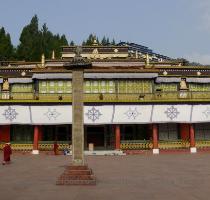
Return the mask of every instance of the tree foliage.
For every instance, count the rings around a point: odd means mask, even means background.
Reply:
[[[115,45],[116,45],[116,43],[114,39],[111,41],[110,42],[110,38],[105,36],[104,35],[100,42],[99,38],[95,35],[94,34],[90,34],[86,40],[84,41],[83,41],[82,45],[85,46],[85,45],[90,46],[94,45],[95,41],[96,41],[98,45],[106,46]]]
[[[21,60],[34,61],[40,60],[41,52],[41,41],[40,43],[41,34],[39,30],[38,23],[38,17],[35,15],[31,20],[30,24],[29,24],[24,27],[20,36],[20,43],[17,48],[17,58]]]
[[[50,58],[54,49],[55,53],[55,56],[58,57],[60,56],[60,51],[61,51],[60,47],[64,45],[68,45],[68,42],[65,36],[65,35],[60,36],[59,34],[54,35],[51,31],[49,31],[47,26],[45,23],[42,27],[40,31],[39,26],[38,17],[35,15],[29,24],[23,28],[20,38],[20,44],[18,45],[17,52],[17,57],[22,60],[32,61],[36,61],[40,60],[42,54],[44,53],[46,58]]]
[[[5,32],[5,30],[3,26],[1,29],[0,27],[0,60],[3,61],[10,60],[14,59],[14,48],[11,42],[10,34]]]
[[[55,53],[55,57],[60,59],[61,46],[69,45],[65,35],[54,34],[50,31],[45,23],[39,29],[39,20],[36,14],[31,19],[30,23],[23,27],[19,40],[19,44],[16,49],[13,47],[9,33],[6,33],[4,27],[0,28],[0,61],[12,60],[17,59],[17,60],[34,61],[40,61],[42,53],[47,58],[51,58],[53,50]],[[95,44],[100,45],[107,46],[116,44],[114,39],[112,40],[108,37],[104,36],[101,40],[94,34],[90,34],[87,39],[83,41],[82,45],[86,45],[90,46]],[[70,43],[71,47],[75,45],[74,41],[71,41]]]

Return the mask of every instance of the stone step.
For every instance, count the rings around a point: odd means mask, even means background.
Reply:
[[[67,165],[66,170],[88,170],[88,166],[87,165],[81,166],[76,166],[70,165],[72,166],[68,166]]]
[[[88,175],[92,174],[92,170],[66,170],[65,169],[64,174],[68,175],[66,174],[71,175]]]
[[[93,180],[94,178],[94,176],[92,175],[66,175],[64,174],[60,176],[60,179],[65,180]]]
[[[96,185],[96,181],[95,179],[93,180],[67,180],[61,179],[63,180],[57,180],[56,185]]]
[[[58,185],[96,185],[96,178],[93,174],[91,169],[90,169],[86,166],[68,166],[58,179],[56,183]]]

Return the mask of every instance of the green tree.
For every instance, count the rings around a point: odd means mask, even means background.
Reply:
[[[96,37],[97,36],[95,36],[92,34],[90,34],[86,40],[87,41],[84,41],[83,45],[85,45],[89,46],[93,45],[94,41]]]
[[[106,44],[106,37],[104,36],[101,41],[101,45],[105,46]]]
[[[61,46],[65,46],[68,45],[68,42],[65,36],[65,35],[60,36],[59,34],[55,35],[53,35],[53,33],[49,31],[46,25],[47,24],[44,24],[41,31],[42,39],[42,53],[44,53],[46,58],[51,58],[53,50],[55,53],[55,55],[57,58],[60,57],[61,50]]]
[[[5,30],[3,26],[1,29],[0,27],[0,61],[2,61],[14,59],[14,48],[11,42],[10,34],[5,32]]]
[[[116,45],[116,44],[114,37],[111,43],[111,45]]]
[[[71,41],[70,44],[70,46],[75,46],[75,45],[74,41]]]
[[[36,14],[31,20],[30,24],[26,25],[23,29],[20,38],[20,43],[17,48],[17,57],[22,60],[32,61],[36,61],[40,60],[41,54],[41,32],[39,31],[38,24],[38,18]]]
[[[41,52],[39,53],[44,53],[44,54],[46,58],[50,58],[51,54],[53,50],[53,35],[48,29],[47,25],[45,23],[42,27],[41,32]]]
[[[106,46],[110,45],[110,41],[108,37],[107,36],[106,42]]]
[[[40,31],[39,28],[39,24],[37,15],[35,15],[31,20],[30,24],[29,24],[23,28],[20,38],[20,43],[18,46],[17,51],[17,55],[19,59],[29,61],[40,61],[41,57],[41,56],[44,52],[46,58],[51,58],[53,50],[55,51],[55,56],[60,58],[61,46],[68,45],[68,42],[64,34],[60,36],[59,34],[54,35],[48,28],[46,24],[43,24],[43,25]]]
[[[52,41],[53,39],[52,46],[52,50],[56,51],[55,52],[55,55],[57,58],[60,57],[61,50],[61,46],[67,46],[68,44],[68,42],[65,36],[66,35],[59,36],[61,35],[58,34],[54,35]]]

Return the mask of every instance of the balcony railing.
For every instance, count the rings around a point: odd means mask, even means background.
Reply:
[[[84,96],[84,101],[87,102],[138,102],[159,101],[194,101],[206,101],[210,100],[210,92],[199,92],[183,91],[179,91],[177,92],[165,92],[143,93],[85,93]],[[40,101],[53,102],[57,101],[64,102],[71,102],[72,100],[72,94],[70,93],[36,93],[24,92],[26,93],[20,92],[1,92],[0,95],[0,100],[3,101],[9,101],[7,100],[14,101],[31,101],[31,100],[39,102]]]

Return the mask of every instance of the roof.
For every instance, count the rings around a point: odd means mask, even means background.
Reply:
[[[165,83],[176,82],[180,82],[181,80],[181,78],[179,77],[157,77],[156,79],[156,83]]]
[[[72,74],[70,73],[35,73],[34,75],[33,73],[32,79],[70,79],[72,78]]]
[[[111,78],[120,79],[129,79],[146,78],[144,79],[154,78],[158,76],[158,73],[84,73],[84,78],[89,79],[107,79]],[[50,79],[72,79],[72,74],[70,73],[35,73],[34,75],[33,73],[32,79],[39,79],[43,80]]]
[[[32,83],[33,82],[32,78],[8,78],[8,82],[11,83]]]
[[[210,78],[198,78],[194,77],[196,78],[188,78],[187,77],[186,82],[195,83],[210,83]]]

